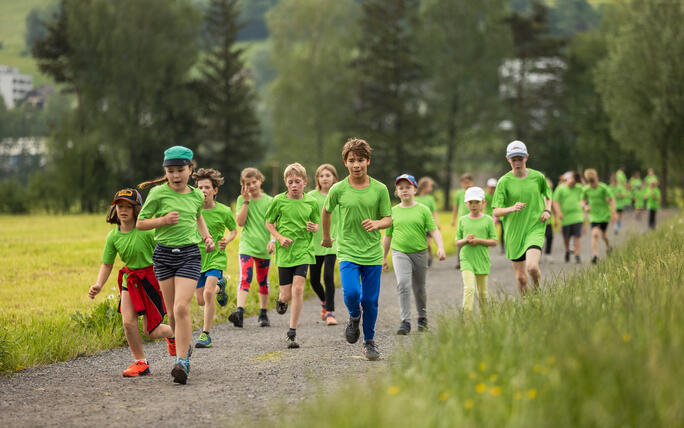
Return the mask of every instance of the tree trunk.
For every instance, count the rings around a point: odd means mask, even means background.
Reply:
[[[447,145],[446,143],[447,150],[445,164],[445,169],[446,177],[444,189],[445,194],[444,201],[444,210],[449,211],[451,208],[450,199],[450,195],[452,183],[452,165],[456,147],[456,123],[455,121],[458,108],[458,101],[456,96],[454,96],[451,103],[447,116]]]
[[[666,207],[668,202],[667,191],[667,187],[668,177],[667,179],[668,170],[667,166],[668,162],[668,153],[667,146],[662,146],[660,152],[661,150],[660,157],[661,158],[660,179],[659,184],[661,192],[661,207]]]

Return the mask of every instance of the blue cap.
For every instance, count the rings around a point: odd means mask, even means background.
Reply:
[[[180,166],[187,165],[191,164],[193,156],[192,150],[183,146],[173,146],[165,151],[164,154],[163,166]]]
[[[409,181],[412,185],[418,188],[418,186],[417,182],[413,176],[409,174],[402,174],[395,179],[395,185],[401,180],[405,180]]]

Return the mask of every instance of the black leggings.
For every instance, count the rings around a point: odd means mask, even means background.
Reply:
[[[655,210],[649,209],[649,228],[654,229],[655,229],[656,221],[656,216],[657,210]]]
[[[336,259],[335,253],[323,256],[315,256],[316,260],[316,264],[310,265],[309,274],[310,283],[313,290],[322,302],[325,302],[326,311],[330,312],[334,312],[334,297],[335,293],[334,276],[334,271]],[[322,269],[323,271],[323,277],[325,285],[325,290],[324,290],[320,280]]]
[[[552,227],[550,223],[549,222],[546,226],[545,233],[545,241],[546,239],[545,247],[545,254],[550,255],[551,253],[552,246],[553,240],[553,231]]]

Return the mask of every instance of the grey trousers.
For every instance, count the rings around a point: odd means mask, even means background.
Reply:
[[[418,315],[421,318],[426,318],[426,290],[427,254],[427,250],[411,253],[404,253],[396,250],[392,250],[393,266],[397,281],[397,285],[399,302],[400,313],[402,321],[410,321],[411,316],[410,303],[410,291],[412,287]]]

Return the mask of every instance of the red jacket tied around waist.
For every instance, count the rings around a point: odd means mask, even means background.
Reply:
[[[129,294],[134,309],[138,315],[146,315],[147,319],[147,334],[151,333],[162,321],[166,311],[161,292],[158,282],[154,274],[153,266],[149,266],[141,269],[131,269],[125,266],[119,271],[118,279],[118,283],[120,294],[123,287],[123,277],[127,273],[126,287]],[[119,304],[119,313],[120,311],[120,302]]]

